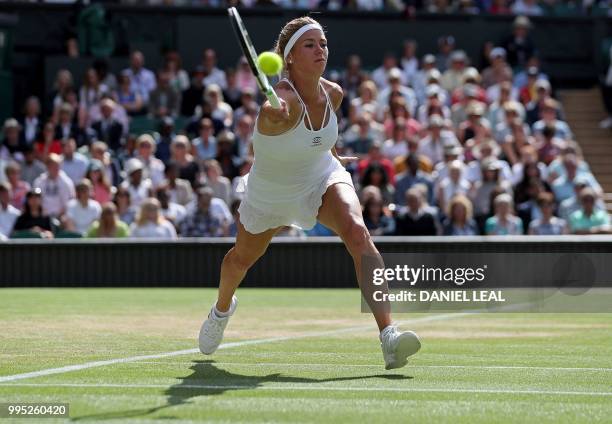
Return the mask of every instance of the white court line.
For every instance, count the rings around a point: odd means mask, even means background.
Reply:
[[[494,394],[523,394],[546,395],[567,395],[602,396],[606,397],[612,396],[612,392],[563,391],[553,390],[527,390],[495,389],[427,388],[393,387],[345,387],[318,385],[315,383],[307,385],[278,385],[274,386],[260,385],[212,385],[180,384],[171,386],[160,384],[111,384],[55,383],[14,383],[5,385],[2,387],[47,387],[102,388],[134,388],[173,389],[228,390],[250,389],[263,390],[301,390],[334,391],[379,392],[400,392],[471,393]]]
[[[170,352],[121,358],[90,362],[80,364],[48,369],[25,373],[4,376],[0,376],[0,383],[52,375],[117,364],[129,363],[133,362],[199,353],[199,349],[195,348]],[[365,326],[358,326],[341,329],[318,332],[314,332],[301,335],[249,340],[248,340],[220,344],[219,349],[224,349],[252,345],[314,337],[318,337],[338,334],[356,331],[362,331],[374,328],[372,324]],[[465,313],[443,314],[416,318],[402,323],[426,322],[449,319],[467,315],[472,315],[476,312],[463,312]]]
[[[612,372],[612,368],[576,367],[550,367],[528,366],[517,366],[463,365],[425,365],[411,364],[409,368],[414,369],[422,368],[459,369],[508,370],[526,370],[567,371],[582,371],[605,372]],[[305,363],[301,362],[297,363],[263,362],[257,363],[233,362],[221,362],[215,361],[213,365],[218,366],[228,365],[233,366],[256,367],[273,367],[277,366],[288,367],[344,367],[349,368],[353,367],[362,368],[380,368],[381,364],[358,364],[336,363]],[[154,361],[142,361],[137,364],[176,365],[176,362]]]

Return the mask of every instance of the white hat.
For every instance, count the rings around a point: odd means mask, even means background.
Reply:
[[[142,161],[136,158],[131,158],[126,162],[125,167],[126,174],[129,175],[136,171],[141,170],[144,168]]]

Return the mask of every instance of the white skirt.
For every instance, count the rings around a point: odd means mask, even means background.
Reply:
[[[237,192],[245,193],[243,199],[239,207],[240,221],[249,233],[258,234],[270,229],[285,226],[293,226],[307,230],[315,226],[319,209],[322,203],[322,197],[331,185],[342,183],[348,184],[354,189],[351,176],[339,162],[334,159],[333,164],[315,183],[306,183],[298,189],[292,188],[292,193],[301,193],[297,196],[293,195],[290,201],[283,200],[283,196],[261,196],[270,188],[261,186],[275,184],[261,179],[249,178],[249,174],[245,175],[237,188]],[[281,191],[279,185],[274,186]],[[281,175],[278,180],[283,180]]]

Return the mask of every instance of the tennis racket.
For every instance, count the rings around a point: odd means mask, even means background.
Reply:
[[[242,20],[235,6],[228,9],[229,17],[243,52],[247,60],[253,74],[261,91],[266,96],[273,108],[278,109],[281,107],[279,99],[274,90],[271,86],[266,76],[257,66],[257,54]]]

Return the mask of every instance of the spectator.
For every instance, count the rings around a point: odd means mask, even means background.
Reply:
[[[128,160],[125,166],[125,170],[127,177],[127,179],[121,183],[121,187],[129,191],[130,195],[131,205],[136,208],[140,207],[140,206],[144,200],[150,197],[152,188],[152,183],[150,179],[144,177],[144,166],[141,160],[133,158]]]
[[[340,77],[340,84],[343,88],[345,92],[345,96],[349,101],[351,101],[358,96],[359,87],[366,79],[365,75],[361,68],[361,58],[357,55],[353,54],[347,58],[346,67]]]
[[[532,100],[535,96],[535,82],[540,79],[548,81],[549,79],[548,75],[541,70],[540,65],[540,59],[536,56],[532,56],[528,58],[527,62],[523,68],[520,68],[520,72],[517,72],[514,77],[513,84],[514,87],[520,89],[524,87],[528,84],[530,77],[532,80],[532,88],[530,92],[531,98]]]
[[[378,114],[380,118],[382,115],[380,108],[389,105],[392,95],[400,94],[405,100],[407,109],[412,116],[416,114],[417,100],[416,95],[412,89],[403,85],[402,78],[402,74],[400,68],[392,68],[388,73],[388,84],[386,88],[382,89],[378,97],[378,105],[379,109]]]
[[[388,84],[389,72],[393,69],[397,69],[397,59],[394,52],[386,52],[383,58],[382,65],[378,67],[372,71],[371,78],[374,82],[380,91],[387,88]],[[406,82],[402,80],[402,84],[405,84]]]
[[[42,122],[40,118],[41,112],[41,107],[39,99],[35,96],[31,96],[26,100],[24,108],[24,117],[21,124],[23,129],[22,137],[24,142],[29,145],[34,143],[34,141],[38,139],[39,134],[42,128]]]
[[[204,73],[205,75],[203,81],[205,87],[215,84],[222,89],[227,89],[227,83],[225,75],[223,71],[216,67],[217,61],[216,52],[212,49],[209,48],[204,51],[202,61],[202,65],[204,69]]]
[[[365,176],[365,172],[370,165],[377,163],[381,165],[385,171],[388,181],[393,185],[395,182],[395,174],[393,164],[390,160],[384,157],[381,153],[382,144],[380,141],[376,141],[371,145],[367,155],[357,163],[357,173],[362,180]]]
[[[580,198],[580,193],[582,189],[589,186],[590,181],[582,175],[578,175],[574,180],[574,195],[561,202],[559,206],[559,217],[567,222],[569,222],[570,215],[574,212],[581,209]],[[595,207],[600,209],[605,210],[606,206],[602,198],[597,198],[595,202]]]
[[[164,218],[173,224],[177,228],[185,217],[187,212],[185,207],[181,205],[170,200],[170,196],[169,187],[166,185],[160,185],[155,191],[155,196],[160,203],[160,210]]]
[[[462,50],[454,50],[450,56],[450,68],[443,72],[441,82],[441,86],[449,92],[452,92],[462,84],[463,76],[465,70],[468,65],[468,59],[466,53]]]
[[[580,192],[580,199],[581,209],[571,214],[569,223],[572,234],[587,234],[610,233],[610,221],[609,216],[606,210],[595,207],[596,198],[596,194],[591,188],[587,187]]]
[[[113,73],[109,69],[109,65],[108,61],[104,58],[101,58],[94,60],[92,65],[98,76],[99,81],[107,87],[111,91],[117,90],[117,80]]]
[[[118,218],[116,206],[112,203],[105,203],[102,207],[100,219],[94,222],[88,230],[86,234],[86,238],[122,238],[129,237],[129,226]]]
[[[492,0],[489,7],[488,12],[493,15],[507,15],[511,13],[511,10],[508,4],[508,0]]]
[[[86,175],[89,164],[89,160],[82,154],[76,151],[76,141],[72,138],[67,140],[63,143],[62,156],[62,169],[71,180],[75,184],[79,183]]]
[[[450,236],[465,236],[478,235],[478,229],[476,223],[472,217],[473,215],[472,204],[468,198],[464,195],[458,194],[450,200],[447,216],[443,222],[443,235]]]
[[[145,106],[142,95],[134,86],[131,81],[130,73],[126,70],[121,72],[119,79],[119,85],[117,90],[114,95],[115,101],[125,109],[128,115],[132,116],[144,114]]]
[[[200,103],[203,97],[204,89],[203,81],[205,74],[204,67],[198,64],[192,73],[191,82],[189,88],[182,92],[181,115],[184,116],[194,116],[196,108]]]
[[[474,160],[468,163],[466,175],[466,179],[471,183],[482,180],[482,174],[481,163],[488,158],[499,159],[500,149],[497,143],[491,139],[486,139],[472,149]],[[512,181],[512,172],[510,167],[506,161],[501,161],[501,160],[496,163],[501,167],[500,173],[502,179]]]
[[[421,192],[415,186],[405,192],[407,206],[400,209],[395,219],[396,226],[395,235],[423,236],[428,235],[432,236],[437,234],[437,228],[433,214],[423,208]]]
[[[433,115],[439,115],[446,119],[450,119],[450,110],[444,103],[446,98],[447,98],[445,94],[437,83],[431,83],[426,88],[426,93],[427,99],[425,103],[419,106],[417,116],[418,121],[425,125]]]
[[[385,113],[386,118],[383,124],[384,127],[385,137],[389,138],[393,137],[393,134],[395,126],[395,121],[401,118],[405,126],[404,134],[408,139],[413,138],[418,138],[418,137],[422,130],[421,124],[416,120],[412,118],[412,116],[408,110],[405,100],[402,96],[394,96],[390,101],[390,105],[386,108]]]
[[[517,16],[514,21],[512,34],[507,37],[502,41],[501,46],[507,51],[507,60],[510,66],[515,69],[519,68],[520,69],[525,67],[529,59],[536,55],[537,51],[534,43],[529,33],[531,29],[531,23],[528,17],[524,16]],[[526,3],[520,2],[517,4],[521,5]],[[533,2],[533,0],[526,0],[528,1]]]
[[[258,89],[256,80],[249,66],[248,62],[244,56],[241,56],[238,63],[236,74],[236,83],[239,90],[242,91],[248,90],[256,92],[257,88]]]
[[[21,166],[21,178],[27,183],[32,186],[34,182],[46,169],[44,164],[35,158],[34,146],[29,146],[25,148],[24,153],[24,158],[23,162]]]
[[[445,123],[443,118],[439,115],[435,114],[430,117],[425,137],[420,140],[418,153],[428,158],[434,166],[444,160],[444,145],[459,144],[455,136],[452,132],[444,130]]]
[[[143,175],[145,179],[150,179],[154,188],[158,186],[164,181],[164,166],[163,162],[155,157],[155,149],[156,147],[155,142],[152,136],[148,134],[142,134],[137,138],[136,145],[137,154],[136,156],[143,164]]]
[[[570,154],[564,156],[563,163],[565,170],[565,174],[558,177],[552,184],[552,188],[555,195],[555,199],[559,203],[572,196],[574,191],[574,181],[578,175],[578,161],[577,156]],[[589,188],[595,191],[598,195],[602,193],[601,187],[590,172],[588,173],[582,173],[581,177],[589,182]]]
[[[199,137],[192,140],[193,152],[200,161],[214,159],[217,154],[217,141],[213,134],[213,130],[214,130],[212,121],[208,118],[203,118],[200,123]]]
[[[441,72],[445,72],[447,69],[450,61],[449,58],[455,47],[455,38],[449,35],[447,36],[442,36],[438,38],[438,52],[435,57],[436,61],[435,64],[435,68]]]
[[[175,118],[179,115],[181,103],[181,92],[175,87],[171,85],[171,74],[164,70],[160,70],[157,75],[157,87],[149,93],[149,97],[148,108],[149,114],[156,118],[162,118],[168,116]]]
[[[214,195],[213,190],[209,187],[202,187],[197,192],[197,207],[190,213],[186,217],[180,225],[180,234],[184,237],[216,237],[225,235],[229,229],[226,222],[221,220],[218,215],[211,210],[211,203]]]
[[[5,170],[6,179],[11,188],[11,193],[10,204],[21,212],[23,209],[26,195],[31,189],[31,185],[27,182],[21,179],[21,168],[18,162],[12,161],[6,165]]]
[[[82,146],[85,142],[84,132],[79,127],[74,118],[74,107],[68,103],[63,103],[59,108],[59,121],[55,127],[55,139],[63,141],[73,138],[77,142],[77,146]]]
[[[512,187],[510,181],[504,180],[501,176],[501,165],[499,160],[489,157],[481,162],[482,176],[482,180],[476,182],[470,191],[471,197],[473,202],[475,219],[481,228],[487,219],[492,213],[490,200],[492,191],[501,189],[508,194],[512,194]]]
[[[15,223],[17,219],[21,214],[20,210],[13,206],[10,202],[12,196],[11,193],[11,185],[7,182],[0,182],[0,236],[8,238],[11,234]]]
[[[103,95],[109,94],[109,90],[107,86],[99,81],[98,75],[93,68],[89,68],[85,74],[83,83],[79,91],[79,124],[80,128],[85,128],[90,121],[90,112],[94,105],[101,101]]]
[[[541,217],[530,222],[529,227],[529,235],[558,235],[567,234],[568,230],[567,225],[565,221],[553,215],[554,205],[554,197],[551,193],[543,192],[538,195],[537,203],[541,213]]]
[[[131,86],[134,92],[139,94],[142,100],[143,104],[148,104],[149,98],[149,93],[156,88],[155,74],[144,67],[145,61],[144,55],[139,51],[135,51],[131,53],[130,63],[130,67],[124,70],[125,74],[130,78]]]
[[[379,109],[378,98],[378,91],[374,82],[370,80],[367,80],[362,82],[359,88],[359,97],[352,99],[350,103],[349,118],[351,124],[355,124],[358,122],[358,118],[366,111],[373,115],[377,114]]]
[[[485,233],[488,235],[519,235],[523,234],[523,225],[521,220],[513,214],[513,203],[511,195],[505,193],[497,195],[494,200],[494,207],[495,215],[486,220],[485,229]]]
[[[358,157],[363,157],[369,150],[372,145],[375,141],[381,141],[384,133],[384,130],[382,126],[373,120],[372,114],[368,112],[363,112],[357,119],[357,123],[351,126],[344,132],[343,137],[348,152]]]
[[[92,159],[89,164],[86,177],[92,184],[92,198],[101,205],[103,205],[111,201],[113,188],[110,183],[104,170],[104,166],[102,162],[96,159]]]
[[[247,116],[251,117],[254,120],[260,107],[255,100],[256,95],[257,91],[247,89],[242,92],[240,98],[240,103],[233,113],[233,122],[235,123],[239,121],[242,117]]]
[[[113,201],[117,209],[117,214],[120,220],[127,225],[130,225],[134,222],[136,214],[136,207],[131,206],[131,200],[130,191],[125,188],[120,186],[115,193]]]
[[[380,190],[381,196],[385,204],[393,203],[394,191],[395,191],[393,186],[389,181],[389,177],[384,167],[378,161],[372,161],[367,167],[364,172],[360,183],[361,187],[374,186]]]
[[[467,140],[475,138],[480,129],[485,129],[481,132],[483,137],[487,137],[490,136],[490,128],[489,124],[484,117],[486,110],[486,106],[478,101],[472,101],[466,108],[467,119],[459,124],[456,132],[458,140],[462,145],[466,145]]]
[[[396,118],[392,133],[392,138],[386,140],[383,145],[382,152],[384,156],[391,160],[398,156],[404,156],[408,154],[408,147],[406,135],[406,129],[407,125],[405,119],[401,118]]]
[[[455,160],[449,164],[448,176],[442,179],[439,184],[437,191],[436,196],[440,209],[444,211],[447,210],[451,198],[458,194],[468,195],[470,189],[470,185],[464,174],[464,164],[459,160]]]
[[[13,159],[20,160],[22,154],[26,147],[21,134],[22,127],[16,119],[12,118],[9,118],[5,120],[3,127],[3,137],[2,142],[0,145],[0,157],[8,158],[8,156],[13,156]]]
[[[103,171],[102,171],[112,186],[118,186],[122,179],[120,166],[117,159],[113,158],[108,151],[108,147],[107,144],[101,141],[95,141],[90,146],[90,155],[91,159],[100,161],[103,167]],[[127,141],[125,146],[128,146]]]
[[[417,43],[414,39],[404,40],[403,47],[403,53],[400,59],[400,65],[404,75],[404,80],[408,85],[412,82],[419,69],[419,63],[416,52],[417,52]]]
[[[42,204],[45,215],[53,217],[61,217],[66,211],[66,207],[70,199],[74,198],[75,194],[74,184],[70,178],[60,169],[62,161],[61,157],[51,152],[46,161],[47,171],[38,177],[35,181],[33,187],[41,189],[42,199]]]
[[[482,84],[485,89],[505,81],[511,81],[513,75],[512,70],[506,61],[506,50],[502,47],[496,47],[491,50],[490,57],[491,66],[483,70],[482,75]]]
[[[51,107],[48,113],[53,114],[64,102],[69,93],[74,93],[74,85],[72,73],[66,69],[60,69],[57,73],[50,96],[48,98]]]
[[[221,87],[215,84],[206,85],[205,94],[206,99],[210,104],[212,110],[211,114],[212,118],[216,119],[222,122],[226,128],[231,128],[233,124],[233,111],[230,105],[224,101]]]
[[[171,148],[172,142],[176,135],[174,131],[174,120],[170,117],[164,117],[159,124],[159,131],[156,137],[156,149],[155,156],[163,162],[165,163],[169,161],[171,157]]]
[[[232,179],[232,200],[242,200],[245,192],[241,189],[239,193],[238,189],[243,183],[243,177],[249,173],[251,168],[254,161],[252,156],[249,156],[240,164],[239,169],[239,175],[238,175]]]
[[[112,151],[118,152],[121,149],[124,127],[113,115],[116,105],[112,99],[104,99],[100,104],[101,120],[94,122],[91,127],[93,133],[89,140],[95,140],[104,141]]]
[[[554,136],[563,140],[572,140],[573,135],[567,123],[558,119],[557,118],[559,111],[559,105],[557,101],[551,98],[548,98],[542,102],[541,112],[540,110],[541,119],[533,124],[533,131],[536,136],[541,135],[545,127],[550,127],[554,129]]]
[[[539,132],[536,146],[539,160],[546,165],[550,165],[554,160],[558,158],[561,152],[566,146],[565,141],[555,136],[556,130],[553,125],[547,125]]]
[[[518,162],[518,153],[523,147],[531,144],[531,132],[528,125],[524,123],[521,117],[521,108],[520,103],[513,101],[507,101],[503,107],[504,113],[504,121],[498,123],[494,130],[495,139],[502,149],[504,155],[508,162],[513,165]]]
[[[406,191],[418,183],[425,184],[427,188],[427,196],[429,204],[434,202],[433,183],[430,177],[426,173],[419,169],[419,159],[417,155],[412,153],[405,158],[406,167],[406,171],[401,173],[396,176],[395,194],[393,200],[396,205],[404,207],[406,198],[405,195]]]
[[[233,155],[238,158],[243,160],[250,156],[253,156],[252,140],[252,136],[254,129],[254,119],[249,115],[242,115],[236,122],[236,127],[234,148]]]
[[[192,201],[193,193],[190,182],[186,180],[178,178],[179,170],[178,164],[174,162],[170,162],[166,165],[165,174],[166,179],[164,183],[168,188],[169,196],[170,201],[185,206],[189,204]]]
[[[159,201],[154,198],[147,198],[142,201],[136,222],[132,223],[130,227],[131,237],[142,238],[173,239],[177,238],[176,230],[172,224],[164,218],[160,211],[161,207]]]
[[[221,167],[215,159],[206,161],[205,166],[207,177],[207,184],[213,191],[214,197],[222,199],[227,205],[231,204],[231,196],[232,192],[231,183],[229,179],[223,176]]]
[[[37,235],[42,238],[53,238],[52,225],[53,224],[51,219],[48,215],[44,213],[41,200],[42,192],[39,188],[34,188],[29,192],[27,193],[24,211],[17,219],[13,228],[13,235],[17,232],[25,232]]]
[[[66,213],[64,219],[64,225],[65,229],[79,233],[83,236],[93,223],[100,218],[101,208],[99,203],[91,198],[92,190],[92,183],[88,180],[83,178],[76,186],[76,198],[72,199],[68,201]]]
[[[240,162],[239,158],[235,156],[236,146],[234,134],[230,131],[221,131],[218,136],[218,146],[216,160],[221,167],[223,175],[230,179],[235,178],[238,174],[239,171],[238,166]]]
[[[168,73],[169,77],[170,85],[180,93],[181,93],[189,88],[190,82],[189,75],[182,67],[182,61],[180,55],[177,51],[171,50],[166,53],[164,71]]]
[[[199,184],[200,174],[200,168],[193,157],[190,152],[192,149],[189,139],[183,135],[177,135],[174,139],[171,146],[171,160],[177,164],[179,168],[179,177],[188,181],[194,188]]]
[[[386,213],[384,206],[383,198],[380,196],[369,196],[363,205],[363,220],[371,236],[392,235],[395,231],[395,222],[392,216]]]
[[[232,68],[228,68],[225,70],[227,83],[227,88],[224,90],[222,90],[222,94],[225,101],[229,104],[231,108],[235,110],[240,106],[242,93],[241,89],[238,84],[236,71]],[[251,90],[248,87],[247,90]],[[248,63],[247,66],[248,69]]]
[[[533,101],[536,97],[537,93],[536,83],[540,77],[540,71],[535,67],[528,67],[526,74],[526,82],[518,87],[519,89],[519,99],[521,103],[526,105]]]
[[[54,124],[50,121],[45,124],[41,133],[41,138],[34,144],[35,148],[36,156],[38,160],[45,162],[47,158],[50,154],[62,154],[62,150],[63,150],[61,141],[55,138]]]

